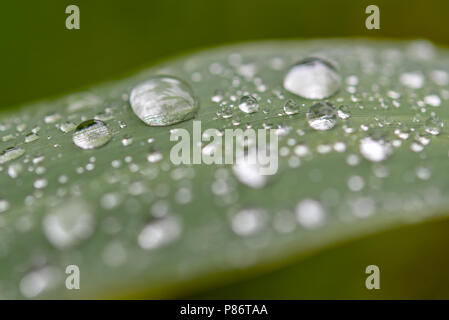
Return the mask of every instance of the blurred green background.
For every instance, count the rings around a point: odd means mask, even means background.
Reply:
[[[122,1],[100,0],[16,0],[18,1],[2,1],[0,15],[1,84],[0,111],[26,102],[77,90],[95,83],[117,78],[137,70],[158,60],[193,49],[232,42],[277,38],[355,37],[424,38],[442,44],[449,44],[449,0],[368,0],[259,0],[255,1],[235,0],[136,0]],[[70,4],[79,5],[81,13],[81,30],[67,30],[65,26],[65,8]],[[365,8],[372,3],[380,7],[381,30],[366,30],[365,25]]]

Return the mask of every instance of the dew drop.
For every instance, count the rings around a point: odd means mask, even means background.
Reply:
[[[424,101],[426,104],[431,106],[436,107],[440,106],[441,102],[441,100],[439,96],[437,95],[428,95],[424,97]]]
[[[74,144],[82,149],[92,149],[100,147],[104,145],[110,141],[112,137],[112,133],[103,121],[99,120],[87,120],[78,125],[73,135],[73,140]]]
[[[66,203],[55,208],[43,218],[43,227],[44,233],[49,242],[54,246],[61,249],[64,249],[76,246],[89,238],[92,234],[94,230],[94,217],[89,207],[83,201],[73,201]]]
[[[235,214],[232,218],[232,228],[234,232],[238,235],[243,236],[249,236],[255,233],[260,230],[263,226],[265,221],[265,214],[263,210],[257,209],[244,209]]]
[[[288,91],[307,99],[324,99],[329,97],[336,93],[340,87],[341,82],[341,78],[335,66],[334,66],[329,62],[319,58],[307,58],[292,66],[284,78],[284,88]]]
[[[260,164],[258,158],[258,152],[265,152],[265,150],[259,149],[258,151],[256,147],[252,147],[246,155],[242,155],[236,158],[235,163],[232,169],[234,174],[240,182],[252,188],[257,189],[263,188],[267,182],[267,176],[262,174],[263,168]]]
[[[296,211],[296,216],[297,220],[301,226],[308,229],[312,229],[316,228],[320,226],[324,223],[325,219],[325,212],[323,207],[320,202],[310,199],[306,199],[297,204]]]
[[[348,106],[347,105],[344,105],[340,106],[337,112],[339,118],[345,120],[349,119],[351,116],[351,112]]]
[[[391,153],[391,146],[383,140],[376,140],[371,137],[366,137],[360,140],[359,150],[363,157],[370,161],[375,162],[380,162],[386,160]]]
[[[18,158],[24,154],[25,152],[25,150],[23,148],[19,147],[12,147],[5,150],[1,153],[0,154],[0,164],[3,164],[7,162]]]
[[[329,103],[325,102],[319,102],[313,105],[312,105],[307,113],[307,120],[309,124],[313,129],[323,131],[331,129],[336,125],[337,121],[337,114],[334,106]]]
[[[61,119],[61,115],[57,113],[53,113],[48,115],[44,118],[45,123],[54,123]]]
[[[288,115],[291,115],[296,114],[300,112],[300,107],[298,103],[294,100],[292,99],[290,99],[286,101],[283,108],[285,113]]]
[[[442,120],[435,116],[432,116],[428,118],[425,123],[425,131],[430,134],[435,135],[439,135],[441,132],[444,126],[444,124]]]
[[[0,198],[0,213],[2,213],[8,210],[10,206],[8,201],[5,199]]]
[[[407,73],[403,73],[400,77],[400,80],[401,84],[405,86],[413,89],[417,89],[422,87],[424,83],[424,78],[422,74],[417,72],[405,72]]]
[[[61,274],[55,267],[47,266],[40,269],[32,271],[25,275],[20,282],[20,291],[23,296],[27,298],[33,298],[37,296],[43,292],[50,289],[54,287],[58,284]]]
[[[26,142],[24,143],[29,143],[35,141],[39,139],[39,135],[38,135],[34,133],[29,133],[31,134],[26,135],[24,141]]]
[[[177,218],[170,216],[168,217],[159,219],[145,226],[138,236],[138,243],[141,248],[146,250],[150,250],[158,248],[168,244],[178,239],[181,234],[181,226],[180,222]]]
[[[76,129],[76,125],[74,123],[70,122],[64,122],[66,123],[62,123],[59,127],[60,130],[65,133],[68,133]]]
[[[238,106],[240,110],[246,113],[254,113],[258,111],[259,109],[259,105],[257,100],[255,97],[248,95],[250,96],[244,96],[241,98]]]
[[[165,126],[173,124],[193,118],[198,108],[198,103],[190,86],[185,82],[176,78],[168,76],[156,76],[140,84],[133,89],[130,96],[130,104],[133,111],[142,121],[151,126]]]

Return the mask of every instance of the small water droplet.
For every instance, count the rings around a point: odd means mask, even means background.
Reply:
[[[296,211],[296,217],[299,224],[305,228],[310,229],[314,229],[321,226],[325,221],[325,212],[323,207],[320,202],[310,199],[306,199],[297,204]]]
[[[351,116],[351,112],[348,106],[347,105],[344,105],[340,106],[337,112],[339,118],[346,120],[350,118]]]
[[[13,163],[15,164],[11,164],[8,168],[8,175],[13,179],[17,178],[19,176],[23,169],[22,165],[18,163]]]
[[[307,120],[309,124],[313,129],[322,131],[332,129],[336,125],[337,121],[337,114],[334,106],[329,103],[325,102],[318,102],[310,107],[309,111],[307,113]]]
[[[36,133],[30,133],[25,136],[25,143],[29,143],[35,141],[39,139],[39,135],[35,134]]]
[[[45,179],[43,178],[39,179],[38,179],[34,182],[33,186],[37,189],[42,189],[46,187],[47,187],[48,183],[49,182]]]
[[[359,150],[363,157],[370,161],[374,162],[378,162],[383,161],[390,155],[392,150],[390,144],[389,144],[382,140],[377,140],[370,137],[366,137],[360,140]]]
[[[8,210],[10,206],[8,201],[5,199],[0,198],[0,213],[2,213]]]
[[[156,76],[140,84],[132,90],[130,97],[130,105],[134,112],[142,121],[151,126],[164,126],[173,124],[193,118],[198,108],[198,103],[190,86],[185,82],[176,78],[168,76]]]
[[[262,167],[259,163],[258,156],[258,152],[266,152],[263,150],[259,150],[255,147],[251,147],[246,155],[242,155],[235,158],[235,163],[232,169],[234,174],[240,182],[252,188],[258,189],[262,188],[266,185],[267,181],[267,176],[262,174],[261,171]]]
[[[444,126],[444,124],[442,120],[435,116],[432,116],[428,118],[425,123],[425,131],[430,134],[435,135],[439,135],[441,132]]]
[[[63,122],[59,127],[60,130],[65,133],[68,133],[76,129],[76,125],[74,123],[70,122]]]
[[[18,158],[24,154],[25,152],[25,150],[23,148],[19,147],[12,147],[5,150],[1,153],[0,154],[0,164],[3,164],[7,162]]]
[[[424,97],[424,102],[428,105],[435,107],[436,107],[440,106],[441,102],[441,98],[437,95],[428,95]]]
[[[92,149],[100,147],[104,145],[110,141],[112,137],[112,133],[103,121],[97,120],[87,120],[78,125],[73,135],[73,140],[74,144],[82,149]]]
[[[178,239],[181,234],[181,226],[180,221],[176,218],[172,216],[170,216],[163,218],[159,219],[145,226],[138,236],[138,243],[140,247],[146,250],[150,250],[155,249],[168,244]]]
[[[340,87],[341,83],[341,78],[335,66],[334,66],[329,62],[319,58],[307,58],[292,66],[284,78],[284,88],[288,91],[307,99],[324,99],[329,97],[336,93]]]
[[[133,142],[133,138],[131,136],[127,135],[126,136],[122,138],[121,142],[123,146],[128,146],[132,144]]]
[[[163,159],[163,155],[159,151],[153,150],[151,150],[147,157],[147,161],[151,163],[155,163],[161,161]]]
[[[422,87],[424,83],[424,78],[422,74],[417,72],[408,72],[401,74],[400,79],[401,84],[408,87],[413,89],[417,89]]]
[[[294,100],[292,99],[290,99],[286,101],[283,108],[285,113],[288,115],[296,114],[300,112],[300,107],[298,103]]]
[[[20,282],[20,291],[23,296],[27,298],[33,298],[37,296],[43,292],[52,288],[56,286],[61,278],[61,274],[57,268],[48,266],[32,271],[25,275]]]
[[[243,236],[249,236],[256,233],[258,231],[264,226],[265,218],[265,212],[259,209],[244,209],[235,214],[232,218],[232,228],[234,232],[238,235]]]
[[[61,115],[57,113],[52,113],[54,114],[50,114],[46,116],[45,117],[44,119],[45,123],[53,123],[61,119]]]
[[[248,95],[250,96],[244,96],[241,98],[238,106],[240,110],[246,113],[254,113],[258,111],[259,109],[259,105],[257,100],[255,97]]]

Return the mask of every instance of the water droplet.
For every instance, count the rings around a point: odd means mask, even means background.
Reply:
[[[11,164],[8,168],[8,175],[13,179],[17,178],[19,176],[23,169],[22,165],[18,163],[13,163],[15,164]]]
[[[90,237],[94,230],[94,217],[89,207],[82,201],[78,199],[64,204],[57,207],[44,217],[43,222],[43,227],[44,233],[49,242],[56,247],[62,249],[73,247],[81,243]]]
[[[400,77],[400,81],[403,85],[413,89],[417,89],[422,87],[424,83],[424,78],[422,74],[417,72],[406,72],[408,73],[403,73]]]
[[[417,177],[422,180],[426,180],[430,179],[431,175],[431,170],[429,168],[423,167],[418,167],[415,172]]]
[[[74,123],[70,122],[64,122],[66,123],[62,123],[59,127],[60,130],[65,133],[68,133],[76,129],[76,125]]]
[[[325,220],[325,212],[323,207],[320,202],[310,199],[306,199],[297,204],[296,210],[296,214],[297,220],[303,228],[312,229],[317,228],[323,224]]]
[[[0,154],[0,164],[3,164],[7,162],[18,158],[24,154],[25,152],[26,151],[22,148],[18,147],[12,147],[5,150],[1,153]]]
[[[232,228],[234,232],[238,235],[243,236],[248,236],[253,234],[260,230],[264,226],[265,218],[265,212],[259,209],[244,209],[235,214],[232,218]]]
[[[148,250],[155,249],[168,244],[178,239],[181,234],[181,225],[179,220],[172,216],[167,217],[159,219],[145,226],[138,236],[138,243],[141,248]]]
[[[52,113],[54,114],[50,114],[46,116],[45,117],[44,119],[45,123],[53,123],[61,119],[61,115],[57,113]]]
[[[0,198],[0,213],[2,213],[8,210],[10,206],[8,201],[4,199]]]
[[[354,175],[349,178],[347,182],[348,186],[351,191],[356,192],[362,190],[365,184],[365,183],[362,177],[357,175]]]
[[[34,133],[31,133],[25,136],[25,143],[29,143],[35,141],[39,139],[39,135],[38,135]]]
[[[258,156],[258,152],[265,152],[265,150],[259,149],[258,151],[256,147],[251,147],[247,154],[236,157],[234,165],[232,169],[234,174],[240,182],[252,188],[258,189],[262,188],[266,185],[267,181],[267,176],[262,174],[262,167],[259,162]]]
[[[359,150],[363,157],[370,161],[374,162],[378,162],[383,161],[390,155],[392,150],[390,144],[389,144],[382,140],[377,140],[370,137],[366,137],[360,140]]]
[[[424,97],[424,102],[428,105],[435,107],[436,107],[440,106],[441,102],[441,98],[437,95],[428,95]]]
[[[284,79],[284,88],[288,91],[292,93],[308,99],[325,99],[335,94],[340,87],[341,81],[341,77],[335,67],[329,62],[319,58],[308,58],[303,60],[291,67]]]
[[[131,136],[127,135],[122,138],[121,142],[123,146],[128,146],[132,144],[133,142],[133,138]]]
[[[73,140],[74,144],[82,149],[92,149],[100,147],[104,145],[110,141],[112,137],[112,133],[103,121],[97,120],[87,120],[78,125],[73,135]]]
[[[193,118],[198,108],[198,103],[190,86],[185,82],[176,78],[168,76],[156,76],[140,84],[132,90],[130,97],[130,105],[136,115],[149,126],[164,126],[173,124]]]
[[[435,116],[432,116],[428,118],[425,123],[425,131],[430,134],[435,135],[439,135],[441,132],[444,126],[444,124],[442,120]]]
[[[161,161],[163,159],[163,155],[159,151],[153,150],[151,150],[147,157],[147,161],[151,163],[155,163]]]
[[[294,100],[292,99],[290,99],[286,101],[283,108],[285,113],[288,115],[296,114],[300,112],[300,107],[298,103]]]
[[[341,106],[340,106],[337,112],[339,118],[343,119],[344,120],[349,119],[351,116],[351,112],[348,106],[347,105],[343,105]]]
[[[43,178],[39,179],[38,179],[34,182],[33,186],[37,189],[42,189],[46,187],[47,187],[48,183],[49,182],[45,179]]]
[[[240,101],[238,106],[240,110],[246,113],[254,113],[258,111],[259,107],[259,106],[258,102],[256,98],[252,96],[243,96],[240,100]]]
[[[32,271],[24,276],[20,282],[20,291],[23,296],[27,298],[33,298],[37,296],[46,290],[53,288],[57,285],[61,277],[59,270],[54,267],[47,266],[40,269]]]
[[[337,114],[334,106],[329,103],[325,102],[319,102],[311,106],[307,114],[307,120],[309,124],[313,129],[322,131],[323,130],[327,130],[331,129],[336,125],[337,121]]]

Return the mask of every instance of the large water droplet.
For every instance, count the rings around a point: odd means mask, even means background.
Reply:
[[[292,66],[284,78],[284,88],[292,93],[308,99],[325,99],[335,94],[340,87],[341,81],[341,77],[335,67],[329,62],[319,58],[307,58]]]
[[[18,158],[24,154],[25,152],[26,151],[22,148],[18,147],[12,147],[5,150],[1,153],[0,154],[0,164],[6,163],[7,162]]]
[[[193,118],[198,108],[198,103],[190,86],[185,82],[176,78],[168,76],[156,76],[140,84],[133,89],[130,96],[130,105],[136,115],[149,126],[164,126],[173,124]]]
[[[307,113],[307,120],[309,124],[313,129],[322,131],[332,129],[336,125],[337,121],[337,113],[334,106],[329,103],[325,102],[319,102],[310,107],[309,111]]]
[[[240,102],[238,106],[240,110],[246,113],[254,113],[258,111],[259,107],[259,105],[256,98],[252,96],[243,96],[240,100]]]
[[[79,147],[83,149],[92,149],[100,147],[104,145],[110,141],[112,137],[111,132],[104,122],[97,120],[87,120],[78,125],[73,135],[73,142]]]

